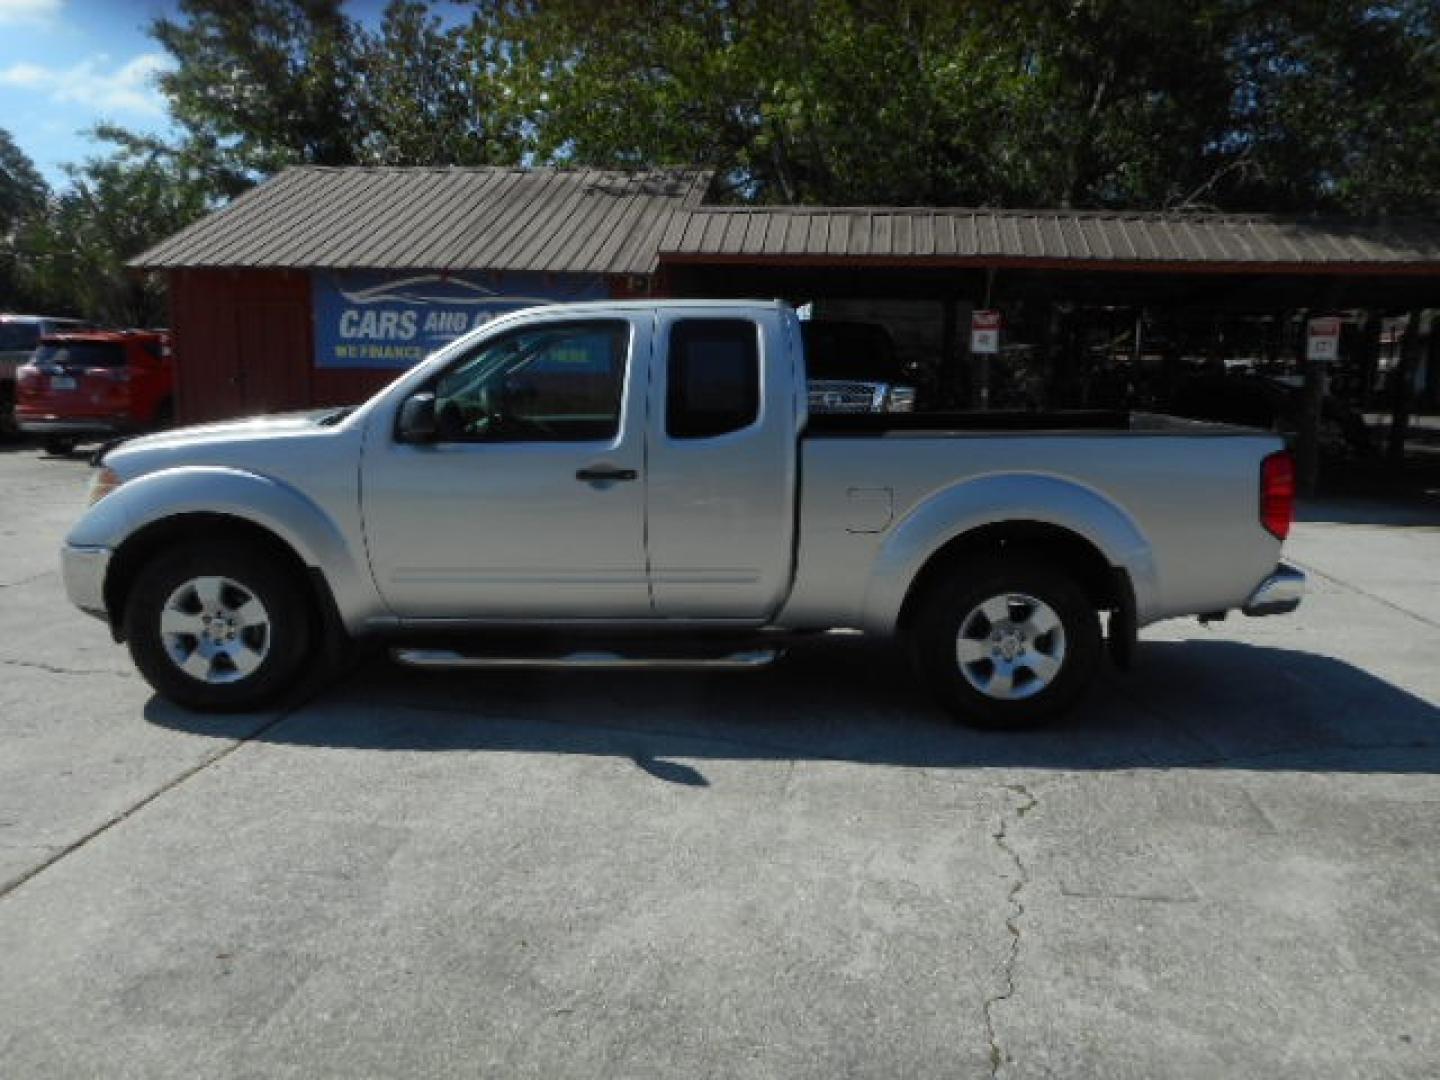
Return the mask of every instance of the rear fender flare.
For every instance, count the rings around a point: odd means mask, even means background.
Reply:
[[[909,588],[930,558],[946,545],[974,529],[1011,522],[1030,522],[1054,526],[1074,533],[1094,546],[1112,567],[1125,571],[1133,588],[1140,623],[1158,606],[1158,585],[1152,547],[1136,523],[1118,505],[1093,490],[1068,480],[1042,474],[1015,473],[990,475],[961,482],[925,498],[891,530],[874,561],[863,604],[862,626],[868,633],[893,634]]]

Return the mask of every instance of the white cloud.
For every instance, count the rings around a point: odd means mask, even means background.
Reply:
[[[50,24],[61,11],[63,0],[0,0],[0,25],[15,23]]]
[[[164,112],[164,102],[155,84],[156,75],[170,67],[170,62],[163,53],[153,52],[136,56],[117,68],[110,69],[109,57],[102,55],[86,59],[68,68],[58,68],[32,63],[20,62],[0,70],[0,84],[42,92],[53,102],[78,104],[102,112],[123,112],[136,114],[159,115]],[[14,0],[0,0],[3,4]]]

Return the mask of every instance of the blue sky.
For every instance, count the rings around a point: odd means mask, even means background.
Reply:
[[[5,128],[53,186],[66,183],[61,164],[81,161],[98,149],[83,133],[101,121],[112,121],[135,130],[163,134],[170,131],[162,99],[154,85],[155,75],[171,61],[144,29],[155,16],[174,12],[176,0],[0,0],[0,128]],[[368,22],[374,21],[385,0],[361,0],[348,6],[353,14]]]

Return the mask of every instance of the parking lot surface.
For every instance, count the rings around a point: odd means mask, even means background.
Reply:
[[[1440,511],[1359,501],[1305,506],[1288,553],[1311,573],[1311,594],[1296,616],[1149,628],[1133,674],[1108,673],[1084,709],[1059,728],[1017,736],[957,729],[923,699],[894,650],[858,640],[818,641],[759,673],[542,673],[434,675],[371,663],[292,710],[220,719],[189,714],[154,699],[102,625],[67,606],[56,574],[56,545],[82,506],[86,464],[0,446],[0,1072],[15,1077],[493,1076],[514,1077],[1194,1077],[1435,1076],[1440,1041]]]

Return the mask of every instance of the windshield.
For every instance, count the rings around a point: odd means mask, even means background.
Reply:
[[[34,348],[38,340],[40,328],[38,323],[4,321],[0,321],[0,351],[28,351]]]
[[[112,343],[75,341],[77,342],[49,343],[43,344],[36,350],[35,363],[39,365],[84,368],[102,367],[106,368],[121,367],[125,365],[125,353],[122,346]]]

